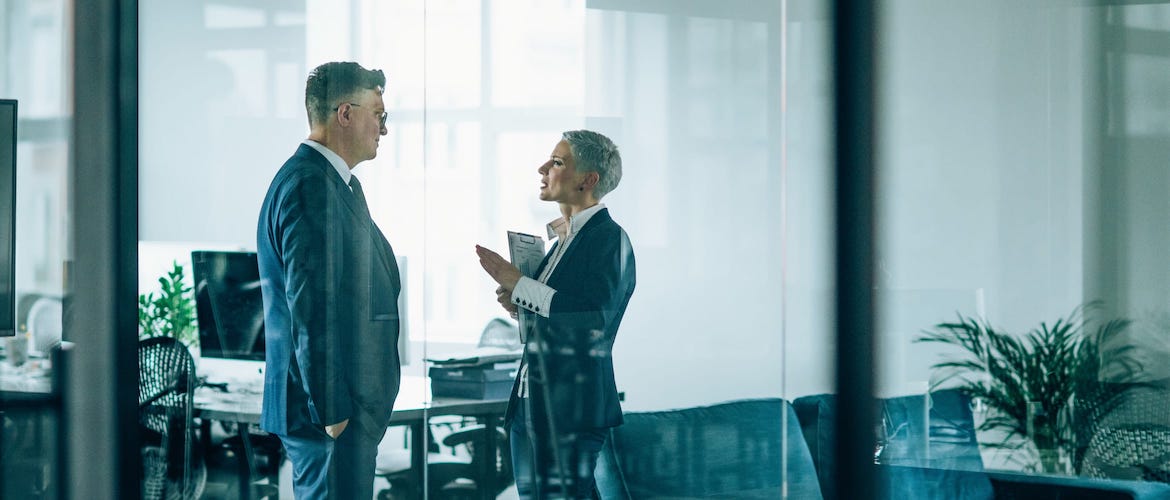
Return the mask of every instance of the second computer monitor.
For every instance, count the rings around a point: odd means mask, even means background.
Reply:
[[[197,320],[199,329],[202,357],[254,360],[265,360],[264,311],[256,254],[252,252],[194,251],[192,257]]]

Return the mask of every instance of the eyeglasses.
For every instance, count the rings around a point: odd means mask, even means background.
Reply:
[[[382,112],[375,115],[379,120],[380,127],[384,128],[388,119],[388,112]],[[350,102],[348,104],[354,107],[363,107],[359,104]],[[332,109],[337,112],[341,105],[339,105]]]

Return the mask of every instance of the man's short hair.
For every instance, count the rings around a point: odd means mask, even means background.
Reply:
[[[329,62],[316,67],[308,76],[305,93],[305,104],[310,126],[325,123],[336,107],[348,101],[358,92],[365,89],[384,89],[386,81],[384,73],[380,70],[368,70],[354,62]]]
[[[576,170],[580,172],[598,172],[599,179],[594,189],[594,196],[599,200],[614,189],[620,181],[622,176],[622,163],[617,146],[607,137],[599,133],[587,130],[565,131],[561,136],[568,144],[574,160]]]

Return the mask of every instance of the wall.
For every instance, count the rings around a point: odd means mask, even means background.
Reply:
[[[1086,167],[1084,83],[1088,61],[1073,54],[1090,32],[1077,10],[1013,2],[916,1],[891,4],[885,15],[887,26],[882,42],[881,123],[880,137],[882,170],[879,189],[879,255],[885,391],[900,393],[931,379],[926,365],[940,360],[940,349],[910,343],[922,330],[960,315],[984,317],[997,327],[1021,332],[1065,316],[1084,300],[1082,187]]]

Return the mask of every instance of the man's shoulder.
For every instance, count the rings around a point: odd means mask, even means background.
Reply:
[[[306,146],[302,145],[282,166],[273,180],[273,187],[296,184],[307,180],[318,181],[326,177],[327,172],[320,163],[324,162],[327,166],[327,161],[317,152]]]

